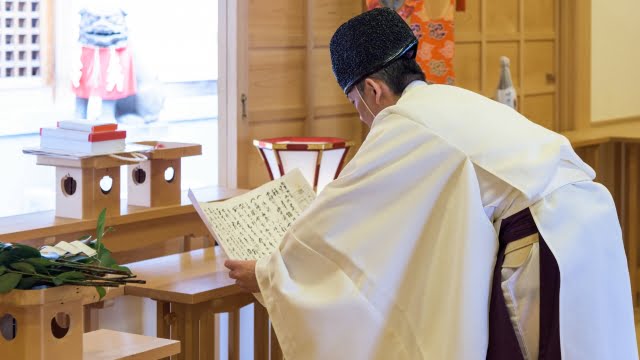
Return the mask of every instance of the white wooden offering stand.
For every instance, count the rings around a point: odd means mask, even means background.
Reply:
[[[181,161],[182,157],[202,155],[201,145],[184,143],[148,141],[137,144],[153,146],[154,150],[147,154],[148,160],[135,164],[128,165],[128,192],[127,201],[128,205],[150,207],[176,205],[181,203]],[[172,175],[165,172],[173,170]]]
[[[40,290],[14,290],[7,294],[0,295],[0,317],[4,317],[3,330],[0,334],[0,352],[2,359],[55,360],[109,359],[157,359],[177,354],[180,350],[180,343],[174,340],[162,339],[107,330],[100,330],[83,335],[83,305],[99,301],[96,289],[92,287],[63,286]],[[123,288],[109,288],[106,298],[122,295]],[[6,327],[7,318],[11,319],[10,328]]]
[[[77,219],[95,219],[104,208],[110,216],[120,215],[120,166],[128,164],[128,204],[148,207],[180,204],[181,157],[201,154],[201,145],[181,143],[148,141],[139,144],[152,146],[153,150],[144,153],[148,160],[134,163],[106,155],[88,157],[79,159],[42,155],[37,155],[37,165],[56,166],[56,216]],[[165,171],[172,167],[173,176],[165,181]],[[101,181],[108,185],[101,187]]]

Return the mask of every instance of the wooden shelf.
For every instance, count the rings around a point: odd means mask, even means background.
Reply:
[[[140,360],[147,360],[164,358],[180,353],[180,343],[179,341],[132,334],[104,329],[83,334],[83,359],[88,360],[113,360],[117,359]]]
[[[190,236],[208,236],[209,233],[184,192],[180,204],[158,207],[151,207],[127,206],[125,202],[121,203],[120,215],[112,216],[107,212],[106,226],[113,227],[117,230],[105,236],[105,244],[112,252],[116,253],[139,249],[179,237]],[[64,240],[73,240],[85,235],[95,235],[96,221],[91,219],[83,220],[55,217],[55,211],[46,211],[0,218],[0,242],[19,242],[38,247],[46,243]],[[221,201],[242,194],[248,190],[231,189],[223,187],[211,187],[193,190],[201,201]]]
[[[632,143],[636,143],[640,142],[640,125],[635,122],[622,122],[624,123],[612,124],[603,124],[603,126],[595,126],[591,128],[565,132],[561,133],[568,138],[574,148],[592,145],[596,145],[614,141]]]

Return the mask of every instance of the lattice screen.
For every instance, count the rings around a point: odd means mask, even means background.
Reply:
[[[41,59],[41,31],[42,21],[40,0],[0,0],[0,80],[5,79],[36,78],[40,78],[42,70]]]

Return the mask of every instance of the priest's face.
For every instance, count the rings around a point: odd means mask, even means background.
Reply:
[[[393,105],[397,102],[398,98],[384,82],[376,79],[366,78],[360,86],[362,89],[361,91],[357,84],[347,95],[348,98],[360,115],[360,120],[370,127],[372,124],[377,114],[387,107]]]
[[[360,117],[360,120],[366,124],[370,127],[375,117],[364,98],[361,94],[357,86],[354,86],[352,90],[348,93],[347,97],[354,106],[358,112]]]

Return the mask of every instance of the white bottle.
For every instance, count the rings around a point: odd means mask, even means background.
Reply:
[[[510,72],[510,60],[505,56],[500,57],[501,68],[499,82],[496,94],[496,100],[499,102],[516,109],[517,97],[516,91],[513,85]]]

